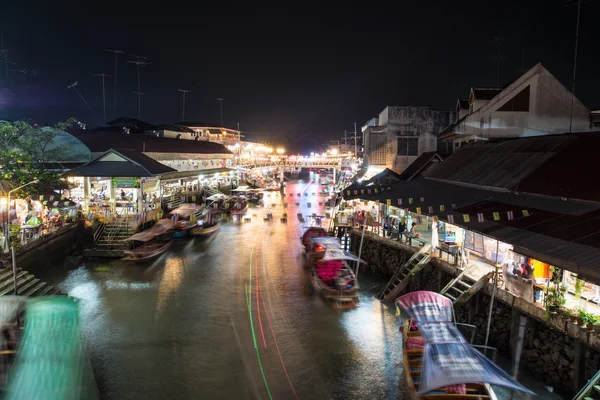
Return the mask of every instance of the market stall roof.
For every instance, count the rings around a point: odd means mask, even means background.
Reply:
[[[208,169],[188,171],[179,171],[173,170],[173,172],[169,172],[165,174],[161,175],[161,180],[168,180],[177,179],[196,176],[209,175],[226,173],[234,170],[230,168],[214,168],[212,169]]]
[[[146,242],[156,237],[164,234],[171,230],[175,228],[175,223],[170,219],[161,219],[156,222],[156,224],[147,230],[137,233],[126,239],[123,240],[128,241],[135,241]]]
[[[151,158],[141,153],[134,150],[122,149],[109,149],[93,160],[69,171],[68,175],[75,176],[98,177],[98,176],[109,177],[152,177],[162,175],[171,172],[176,172],[176,170],[158,162]]]

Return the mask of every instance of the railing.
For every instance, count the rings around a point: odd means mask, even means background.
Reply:
[[[573,399],[574,400],[580,400],[584,399],[589,392],[594,386],[600,382],[600,369],[583,387],[577,394]]]
[[[94,244],[97,244],[98,242],[105,230],[107,225],[106,223],[100,223],[96,229],[94,233]]]

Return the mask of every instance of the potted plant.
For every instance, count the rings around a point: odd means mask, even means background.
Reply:
[[[577,315],[577,321],[578,325],[583,326],[585,321],[586,313],[583,309],[579,309]]]
[[[583,290],[584,284],[585,283],[584,280],[577,278],[574,286],[575,292],[575,296],[578,300],[580,298]]]
[[[597,334],[598,333],[600,332],[600,318],[599,316],[595,316],[593,326],[594,326],[594,330]]]

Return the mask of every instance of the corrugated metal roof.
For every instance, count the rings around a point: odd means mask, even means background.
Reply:
[[[442,161],[442,158],[435,152],[424,152],[406,168],[399,176],[401,180],[410,180],[418,176],[418,174],[432,165]]]

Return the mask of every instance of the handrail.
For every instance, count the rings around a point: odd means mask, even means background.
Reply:
[[[596,372],[596,373],[581,389],[573,398],[573,400],[582,400],[588,393],[590,389],[600,381],[600,370]]]
[[[106,228],[107,224],[105,223],[100,223],[95,232],[94,233],[94,244],[97,244],[99,240]]]

